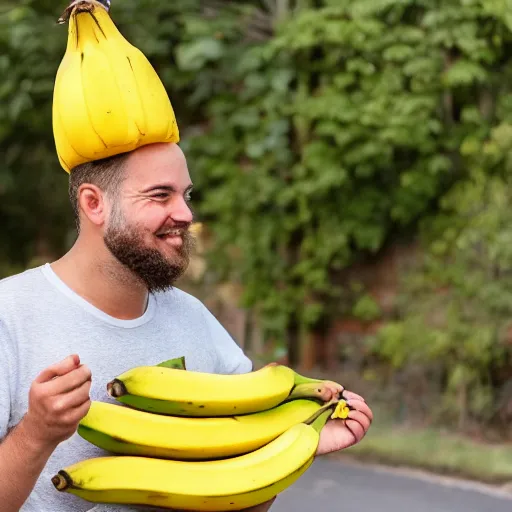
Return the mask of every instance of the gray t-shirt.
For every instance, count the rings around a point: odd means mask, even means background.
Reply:
[[[5,437],[7,431],[18,423],[27,410],[30,385],[40,371],[74,353],[80,356],[81,362],[88,365],[92,372],[91,400],[115,402],[106,393],[106,383],[129,368],[141,365],[153,365],[172,358],[185,356],[188,369],[212,373],[227,374],[251,372],[252,363],[208,309],[198,299],[176,288],[168,292],[150,295],[147,309],[141,317],[133,320],[120,320],[105,314],[71,290],[53,271],[51,265],[47,264],[0,281],[0,440]],[[55,490],[50,478],[61,469],[80,460],[107,454],[75,433],[70,439],[60,444],[50,458],[32,493],[20,512],[93,512],[144,510],[148,509],[122,506],[97,505]]]

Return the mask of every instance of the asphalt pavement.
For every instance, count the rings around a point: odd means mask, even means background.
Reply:
[[[294,485],[279,496],[271,509],[272,512],[434,512],[512,512],[512,495],[477,484],[444,478],[416,475],[412,472],[407,472],[388,470],[378,467],[346,463],[328,458],[318,458],[306,473]]]

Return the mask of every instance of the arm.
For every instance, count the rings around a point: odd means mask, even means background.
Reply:
[[[43,370],[31,385],[29,396],[29,407],[27,413],[17,426],[4,438],[0,445],[0,503],[2,503],[2,512],[18,512],[32,491],[49,458],[59,443],[73,435],[81,418],[87,413],[90,405],[89,395],[91,380],[90,370],[85,366],[79,366],[78,356],[70,356],[63,361]],[[7,407],[3,407],[3,413]]]
[[[30,433],[30,429],[24,419],[11,431],[0,445],[0,500],[3,504],[3,512],[18,512],[32,491],[39,476],[53,451],[51,446],[40,445]]]

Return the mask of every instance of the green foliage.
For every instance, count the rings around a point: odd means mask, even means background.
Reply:
[[[59,61],[54,57],[60,52],[65,41],[55,37],[55,22],[52,16],[49,2],[40,2],[35,9],[33,2],[3,3],[0,12],[0,65],[2,80],[0,87],[0,139],[1,143],[0,194],[0,258],[19,263],[27,263],[35,252],[45,250],[46,243],[60,245],[56,238],[63,236],[58,230],[64,231],[60,209],[66,197],[65,183],[56,172],[53,142],[50,123],[53,77]]]
[[[399,319],[386,327],[373,350],[398,373],[418,374],[435,383],[445,400],[442,412],[455,411],[460,422],[469,416],[485,421],[504,407],[511,349],[506,344],[511,293],[509,279],[512,260],[508,186],[512,162],[512,102],[510,98],[512,18],[505,0],[357,0],[288,1],[112,0],[112,16],[124,35],[148,56],[168,88],[177,116],[196,189],[195,213],[212,228],[214,245],[209,255],[209,268],[221,279],[237,280],[244,286],[244,304],[260,315],[266,335],[285,342],[295,333],[328,325],[343,312],[371,322],[382,315],[377,303],[363,290],[345,290],[338,276],[362,257],[376,255],[398,236],[413,236],[420,230],[429,249],[422,268],[411,277]],[[3,1],[0,11],[0,157],[0,275],[30,265],[47,254],[58,255],[69,245],[74,233],[67,197],[67,177],[56,159],[51,122],[53,79],[66,47],[67,27],[55,24],[65,6],[46,0]]]
[[[381,309],[375,299],[369,295],[364,295],[357,300],[353,306],[352,315],[356,318],[360,319],[366,322],[376,320],[381,317]]]
[[[399,320],[383,328],[372,349],[391,365],[398,374],[409,374],[412,368],[420,368],[421,377],[442,393],[443,401],[437,405],[437,416],[445,422],[457,420],[462,427],[469,421],[484,423],[497,420],[506,423],[510,396],[512,357],[512,212],[511,173],[485,174],[484,169],[505,169],[511,146],[502,144],[502,150],[488,152],[485,148],[498,147],[504,129],[502,124],[479,149],[480,156],[472,156],[467,163],[471,172],[469,177],[462,181],[443,197],[441,214],[426,220],[423,227],[425,254],[420,266],[408,275],[401,302]]]
[[[335,307],[343,291],[335,282],[335,275],[366,253],[375,254],[399,233],[413,232],[422,218],[437,211],[440,195],[468,174],[461,158],[488,135],[494,123],[495,102],[507,102],[502,77],[509,72],[506,48],[510,35],[504,19],[483,2],[348,1],[336,0],[314,8],[297,3],[278,23],[270,13],[255,9],[252,17],[267,20],[268,26],[258,24],[261,34],[250,33],[251,14],[228,29],[223,49],[216,45],[215,58],[199,76],[193,98],[201,97],[200,90],[215,87],[218,92],[203,104],[209,121],[187,135],[186,146],[200,193],[199,215],[213,224],[216,243],[211,260],[220,275],[241,281],[245,288],[245,303],[260,310],[270,335],[285,340],[287,326],[297,320],[311,327],[341,312]],[[183,46],[188,49],[196,34],[185,27]],[[204,24],[202,36],[213,38],[218,28]]]

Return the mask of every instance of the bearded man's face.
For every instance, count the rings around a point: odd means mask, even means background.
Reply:
[[[128,160],[125,179],[118,196],[112,201],[111,212],[104,234],[104,243],[116,259],[130,270],[144,282],[150,292],[162,291],[171,288],[175,282],[187,269],[195,240],[189,230],[194,217],[188,204],[190,191],[192,187],[185,159],[179,147],[174,144],[158,144],[144,149],[131,156]]]
[[[104,236],[104,242],[112,254],[125,266],[140,278],[151,292],[163,291],[171,288],[174,284],[185,272],[189,264],[191,251],[194,245],[194,238],[187,228],[173,228],[174,230],[179,229],[179,235],[163,235],[153,234],[154,237],[162,240],[152,243],[148,240],[149,234],[142,226],[130,225],[122,215],[119,219],[109,225]],[[166,244],[172,246],[167,248],[161,247],[160,244]],[[160,231],[167,230],[167,226]]]

